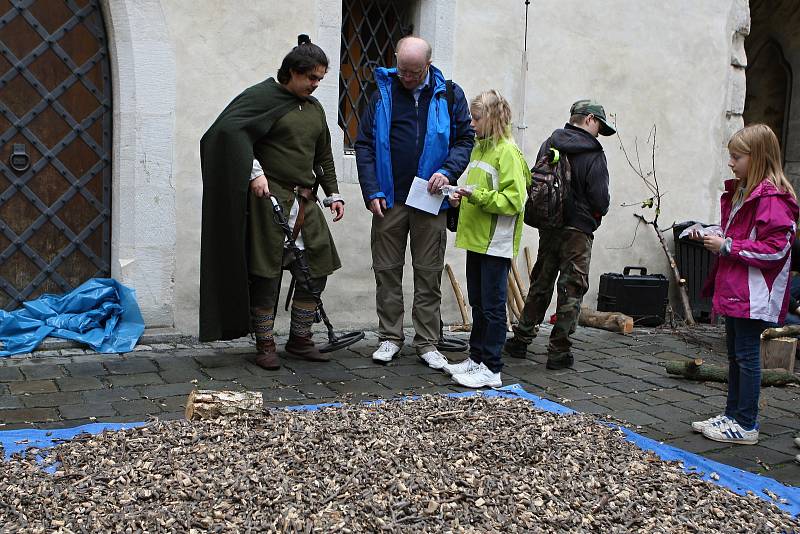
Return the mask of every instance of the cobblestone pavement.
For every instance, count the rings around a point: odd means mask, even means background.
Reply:
[[[429,369],[418,360],[410,347],[404,347],[401,356],[387,366],[377,366],[370,358],[378,339],[370,332],[365,340],[335,354],[333,362],[320,364],[285,358],[279,371],[266,371],[251,363],[254,345],[248,340],[202,344],[176,336],[147,334],[134,352],[122,355],[92,353],[57,342],[46,344],[43,350],[0,360],[0,430],[24,427],[51,428],[72,427],[92,421],[143,421],[151,417],[182,418],[186,395],[193,389],[260,390],[269,406],[394,397],[403,394],[447,393],[463,390],[442,373]],[[712,362],[726,364],[721,328],[705,326],[691,330],[639,329],[627,336],[581,327],[573,337],[576,363],[573,370],[551,371],[545,369],[546,339],[550,329],[546,325],[530,348],[527,360],[508,359],[502,375],[504,384],[518,383],[528,391],[581,411],[620,421],[644,435],[727,464],[769,476],[789,484],[800,485],[800,466],[792,462],[797,450],[792,439],[800,429],[798,413],[799,388],[768,388],[762,389],[761,440],[757,446],[726,446],[693,433],[688,423],[721,413],[725,405],[726,384],[702,383],[667,376],[660,361],[700,357]],[[448,354],[453,362],[462,359],[464,354]]]

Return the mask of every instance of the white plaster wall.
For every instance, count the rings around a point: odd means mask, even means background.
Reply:
[[[159,0],[108,0],[102,4],[109,40],[113,89],[112,238],[112,276],[136,290],[138,302],[148,326],[173,326],[175,312],[174,289],[176,224],[175,213],[175,184],[173,170],[174,151],[178,148],[175,137],[175,55],[164,22],[164,15]]]

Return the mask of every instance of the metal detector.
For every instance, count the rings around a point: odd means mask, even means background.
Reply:
[[[294,239],[292,230],[278,200],[275,196],[268,194],[273,207],[273,220],[283,230],[286,239],[284,247],[289,253],[293,254],[294,258],[290,265],[290,271],[293,277],[292,284],[300,283],[313,297],[317,306],[316,312],[317,316],[315,322],[322,321],[326,326],[328,338],[328,343],[317,348],[322,354],[345,348],[363,339],[365,335],[363,331],[347,332],[337,336],[325,312],[321,298],[321,291],[311,282],[312,278],[305,256],[305,251],[298,247]]]

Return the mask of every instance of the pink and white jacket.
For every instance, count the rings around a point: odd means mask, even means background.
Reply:
[[[731,239],[730,254],[719,256],[716,271],[713,304],[715,314],[739,318],[759,319],[770,322],[782,323],[788,310],[791,248],[795,235],[798,216],[798,204],[789,192],[780,192],[770,180],[763,180],[737,209],[732,211],[732,199],[736,191],[737,180],[732,179],[725,182],[725,191],[721,197],[721,225],[725,237]]]

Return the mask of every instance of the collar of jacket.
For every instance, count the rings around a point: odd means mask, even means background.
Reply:
[[[744,201],[745,203],[758,198],[766,196],[785,196],[791,194],[787,191],[781,192],[771,181],[766,179],[761,181]],[[738,187],[739,180],[735,178],[724,181],[725,190],[723,196],[730,198],[735,194]]]

